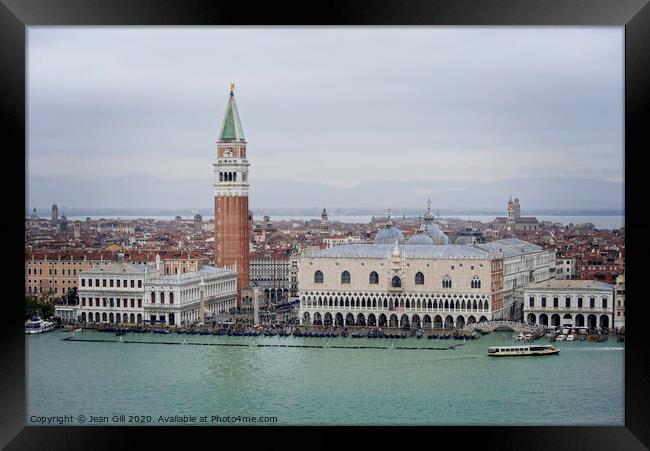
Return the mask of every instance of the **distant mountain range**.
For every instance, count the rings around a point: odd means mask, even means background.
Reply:
[[[320,182],[292,182],[289,176],[286,180],[254,179],[250,189],[250,208],[254,211],[263,211],[277,214],[283,212],[290,214],[309,213],[326,208],[331,211],[337,210],[341,213],[380,214],[390,206],[396,214],[418,212],[426,208],[426,199],[431,197],[432,209],[447,213],[504,214],[509,196],[520,198],[523,213],[552,214],[624,214],[624,183],[593,179],[539,178],[508,179],[492,182],[479,182],[451,180],[363,182],[353,188],[339,188]],[[212,214],[213,196],[212,179],[164,179],[151,176],[128,176],[103,179],[82,179],[33,177],[28,179],[26,209],[37,208],[39,212],[48,211],[53,203],[58,204],[60,215],[65,209],[67,215],[84,214],[154,214],[161,212],[193,213]]]

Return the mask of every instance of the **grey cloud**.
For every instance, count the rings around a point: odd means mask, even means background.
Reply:
[[[448,177],[488,180],[526,176],[599,177],[622,180],[623,28],[437,28],[433,27],[281,28],[62,28],[30,27],[28,43],[29,134],[28,163],[30,176],[100,176],[145,175],[155,177],[202,177],[197,168],[204,164],[208,175],[214,156],[214,145],[226,101],[228,82],[235,81],[238,106],[249,143],[250,168],[256,176],[320,181],[339,186],[386,180],[389,174],[395,181]],[[75,159],[89,163],[96,157],[97,164],[74,165]],[[101,163],[108,155],[113,160],[111,165]]]

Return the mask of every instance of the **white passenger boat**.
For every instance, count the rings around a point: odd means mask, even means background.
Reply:
[[[574,337],[575,338],[573,334],[569,334],[568,336],[567,334],[566,341],[574,341]]]
[[[55,327],[55,323],[48,321],[46,321],[39,317],[35,316],[25,322],[25,334],[34,334],[46,332],[53,330]]]
[[[551,345],[514,345],[512,346],[506,346],[490,347],[488,350],[488,356],[500,357],[501,356],[526,356],[549,355],[559,354],[559,349]]]
[[[556,337],[556,341],[565,341],[566,337],[566,335],[565,334],[561,334]]]

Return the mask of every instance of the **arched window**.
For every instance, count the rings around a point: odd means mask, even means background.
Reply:
[[[393,288],[397,288],[401,287],[401,279],[397,276],[395,276],[392,278],[391,285]]]
[[[237,181],[237,173],[235,173],[237,172],[233,173],[233,181]]]
[[[219,181],[224,181],[223,172],[220,172],[219,175]]]
[[[369,278],[369,283],[372,284],[378,284],[379,282],[379,277],[377,272],[374,271],[370,273]]]
[[[415,276],[415,284],[418,285],[423,285],[424,283],[424,276],[422,272],[418,272]]]
[[[348,271],[344,271],[341,275],[341,283],[344,284],[350,284],[351,280],[350,274]]]
[[[151,303],[155,303],[155,292],[152,291],[151,294]]]
[[[471,281],[471,288],[480,288],[481,286],[480,278],[478,276],[474,276]]]
[[[314,283],[323,283],[324,281],[323,273],[319,270],[315,272],[314,277]]]
[[[442,281],[442,288],[451,288],[452,286],[452,282],[450,277],[449,276],[445,276]]]

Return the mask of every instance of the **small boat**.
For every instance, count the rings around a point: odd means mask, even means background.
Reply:
[[[567,336],[565,334],[561,334],[556,337],[556,341],[565,341],[565,340]]]
[[[559,349],[551,345],[518,345],[516,346],[506,346],[490,347],[488,350],[488,356],[498,357],[517,356],[528,356],[551,355],[555,355],[559,353]]]
[[[29,320],[25,322],[25,334],[35,334],[47,332],[53,330],[55,327],[55,323],[48,321],[46,321],[39,317],[33,316]]]
[[[573,334],[569,334],[568,336],[567,334],[566,341],[574,341],[575,337]]]

